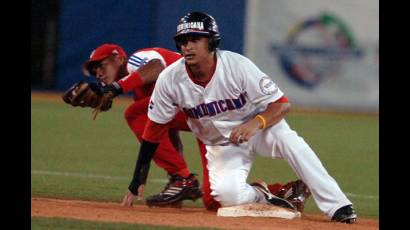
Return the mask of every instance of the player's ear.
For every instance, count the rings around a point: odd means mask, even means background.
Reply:
[[[126,61],[126,57],[119,55],[115,55],[114,57],[115,59],[114,60],[120,65],[124,64]]]

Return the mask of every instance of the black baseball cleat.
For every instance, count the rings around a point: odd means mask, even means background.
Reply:
[[[195,174],[190,174],[189,178],[184,178],[180,176],[176,175],[171,175],[170,180],[167,184],[163,191],[158,194],[151,196],[146,198],[146,203],[149,207],[156,206],[168,206],[178,202],[180,203],[184,200],[192,200],[194,201],[202,196],[202,192]]]
[[[348,205],[338,209],[334,214],[331,220],[336,222],[340,222],[344,223],[351,224],[355,223],[357,219],[357,215],[355,210],[352,205]]]
[[[295,206],[293,204],[286,200],[274,195],[270,192],[266,183],[264,182],[255,182],[249,185],[253,186],[256,189],[264,194],[265,198],[270,204],[285,208],[290,209],[295,211],[297,210]]]

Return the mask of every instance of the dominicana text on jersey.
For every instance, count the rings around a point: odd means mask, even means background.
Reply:
[[[160,124],[164,124],[172,120],[176,113],[180,110],[184,112],[188,118],[188,124],[192,131],[206,144],[224,144],[229,142],[229,136],[232,129],[258,113],[266,109],[268,104],[277,100],[284,94],[270,78],[265,75],[260,69],[247,58],[239,54],[229,51],[217,51],[217,62],[214,74],[208,84],[205,88],[194,83],[189,77],[185,67],[184,59],[180,59],[162,71],[158,79],[152,96],[148,115],[151,120]]]

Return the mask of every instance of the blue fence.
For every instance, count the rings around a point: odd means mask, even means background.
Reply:
[[[221,49],[227,49],[243,54],[244,38],[245,0],[217,0],[197,1],[179,0],[167,1],[153,0],[149,1],[137,0],[87,0],[61,0],[58,33],[56,84],[56,90],[64,90],[79,80],[84,80],[81,70],[81,65],[89,56],[93,49],[103,43],[115,43],[121,45],[128,54],[138,49],[148,47],[162,47],[175,50],[175,45],[172,39],[175,32],[178,20],[187,13],[193,11],[204,11],[214,16],[217,21],[222,36]]]

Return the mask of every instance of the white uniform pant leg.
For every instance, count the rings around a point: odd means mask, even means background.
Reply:
[[[285,159],[300,179],[305,182],[311,191],[314,199],[318,207],[331,218],[335,211],[341,207],[351,204],[336,182],[328,173],[317,156],[303,138],[299,137],[295,131],[292,131],[284,119],[277,124],[256,134],[251,140],[252,149],[256,154],[269,157]]]
[[[253,160],[249,153],[248,144],[243,144],[239,146],[234,145],[224,146],[206,146],[207,152],[206,157],[208,161],[207,167],[209,171],[211,194],[216,201],[220,202],[223,207],[232,206],[257,202],[265,202],[263,196],[255,191],[255,189],[246,182]]]

